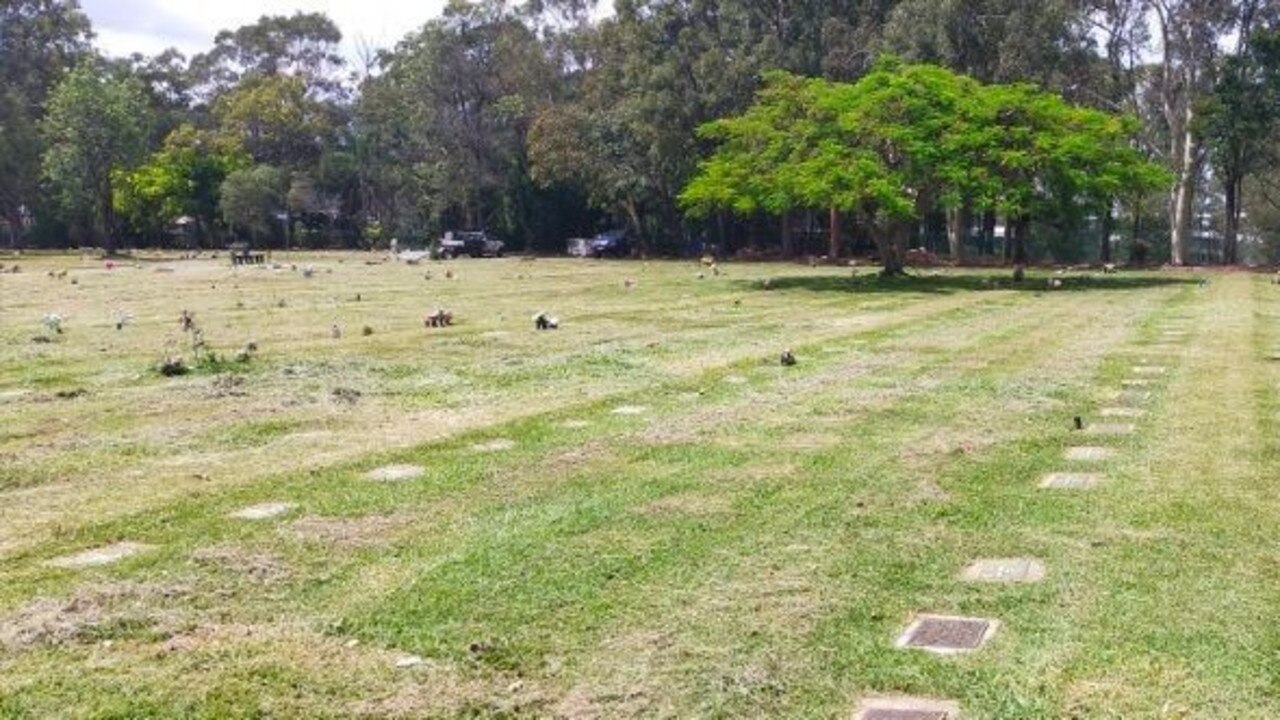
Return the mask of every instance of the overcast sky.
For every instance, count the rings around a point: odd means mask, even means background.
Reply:
[[[188,56],[208,50],[217,32],[253,23],[262,15],[292,14],[297,11],[322,11],[335,21],[343,35],[343,49],[348,58],[355,58],[357,45],[362,42],[375,47],[391,47],[404,36],[441,12],[446,0],[221,0],[81,0],[82,7],[93,23],[99,48],[111,55],[126,56],[134,52],[154,54],[168,47],[176,47]]]

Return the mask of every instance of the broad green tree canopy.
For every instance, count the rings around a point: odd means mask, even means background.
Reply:
[[[1014,218],[1033,217],[1045,202],[1068,202],[1097,207],[1124,195],[1158,187],[1167,180],[1164,172],[1146,160],[1131,142],[1132,120],[1069,104],[1060,97],[1028,85],[988,85],[932,65],[904,65],[890,58],[855,84],[801,78],[782,72],[769,74],[754,104],[742,114],[705,124],[700,133],[718,145],[680,196],[684,207],[696,217],[720,208],[745,213],[827,207],[857,213],[885,236],[903,223],[917,222],[931,209],[967,203],[976,209],[994,209]]]

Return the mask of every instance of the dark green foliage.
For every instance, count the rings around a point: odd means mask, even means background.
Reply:
[[[219,244],[220,182],[232,169],[201,150],[205,173],[178,172],[165,139],[186,126],[223,148],[241,148],[252,162],[288,173],[283,199],[290,241],[309,246],[369,246],[395,239],[418,246],[445,229],[486,229],[517,249],[559,250],[566,238],[624,226],[639,253],[684,251],[700,240],[733,249],[781,244],[784,251],[842,253],[841,235],[863,245],[890,220],[899,241],[937,246],[944,235],[958,259],[967,238],[980,253],[1018,253],[1030,242],[1060,258],[1111,257],[1111,237],[1148,239],[1156,256],[1184,261],[1191,210],[1225,205],[1222,257],[1232,261],[1242,217],[1264,217],[1272,116],[1267,76],[1279,14],[1268,2],[1179,0],[841,0],[826,3],[687,0],[622,0],[608,17],[593,20],[596,1],[457,0],[390,49],[365,52],[357,64],[343,59],[341,30],[321,12],[271,16],[217,34],[211,48],[189,60],[175,50],[111,60],[93,57],[89,24],[74,1],[16,0],[0,11],[0,237],[65,245],[73,241],[171,241],[165,226],[177,213],[197,219],[196,241]],[[738,211],[685,215],[678,198],[722,138],[697,132],[708,122],[745,113],[769,76],[778,71],[849,84],[873,76],[892,53],[912,67],[927,63],[1002,87],[1014,127],[1029,128],[1065,117],[1038,99],[1041,88],[1069,103],[1133,115],[1142,125],[1116,127],[1076,113],[1072,133],[1107,135],[1101,154],[1080,143],[1028,149],[1011,133],[974,174],[961,163],[930,164],[939,158],[964,158],[991,138],[919,124],[919,136],[894,138],[913,147],[897,181],[876,182],[863,156],[825,191],[813,183],[818,164],[849,161],[829,148],[811,158],[805,175],[788,179],[795,218],[779,221],[779,197],[741,197],[721,205]],[[49,92],[81,60],[135,95],[144,148],[112,155],[92,203],[73,199],[67,176],[40,187],[40,168],[65,149],[45,147]],[[925,101],[921,109],[945,119],[948,105],[971,105],[963,86],[935,93],[937,79],[918,72],[875,91]],[[1133,147],[1174,170],[1177,202],[1166,203],[1150,178],[1122,177]],[[861,183],[877,195],[876,205],[828,218],[830,197]],[[873,128],[844,128],[851,135],[911,125],[893,104],[879,104],[884,113],[860,115]],[[133,145],[134,127],[103,125],[112,148]],[[993,236],[997,212],[1015,248],[998,248]],[[980,124],[994,121],[975,110],[950,114]],[[1221,182],[1224,198],[1205,197],[1203,186]],[[128,218],[127,226],[109,217],[114,207]],[[1126,162],[1107,163],[1116,148]]]
[[[684,192],[681,200],[697,216],[722,207],[749,214],[761,210],[777,213],[812,207],[828,207],[854,213],[873,231],[887,274],[899,273],[911,228],[938,206],[996,210],[1012,220],[1016,243],[1023,243],[1030,220],[1058,207],[1098,207],[1115,197],[1145,192],[1163,184],[1166,175],[1134,149],[1129,139],[1134,129],[1130,120],[1067,104],[1060,97],[1025,85],[986,85],[938,67],[886,62],[854,84],[799,78],[783,73],[773,74],[747,113],[705,125],[702,134],[720,144]],[[1012,260],[1025,262],[1018,244]]]

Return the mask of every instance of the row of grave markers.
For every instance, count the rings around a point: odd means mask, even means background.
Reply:
[[[943,656],[976,651],[985,645],[1001,628],[997,619],[918,614],[895,642],[897,648],[923,650]],[[1115,405],[1098,409],[1098,416],[1105,421],[1082,426],[1083,433],[1101,443],[1107,439],[1132,435],[1138,431],[1134,421],[1146,416],[1146,410],[1135,406],[1152,399],[1150,388],[1169,370],[1165,365],[1143,364],[1131,366],[1131,377],[1124,379],[1115,395]],[[865,698],[855,711],[854,720],[954,720],[960,716],[959,703],[931,698],[896,696]],[[1032,558],[977,559],[960,573],[961,581],[972,582],[1022,583],[1041,581],[1047,571],[1040,560]],[[1101,472],[1072,470],[1049,472],[1038,481],[1040,489],[1070,491],[1091,489],[1105,480]],[[1069,446],[1064,452],[1063,461],[1077,465],[1104,463],[1116,457],[1117,449],[1104,444]],[[1162,327],[1158,349],[1169,349],[1190,334],[1179,322]]]
[[[940,655],[953,655],[980,650],[1001,628],[999,619],[917,614],[894,643],[900,649],[918,649]],[[1154,378],[1164,375],[1168,367],[1153,364],[1133,365],[1133,377],[1123,380],[1115,396],[1117,405],[1100,409],[1098,415],[1106,421],[1083,426],[1084,434],[1100,439],[1132,435],[1137,431],[1132,421],[1145,417],[1146,411],[1134,405],[1150,400]],[[960,716],[959,704],[953,701],[903,696],[865,697],[855,711],[854,720],[954,720]],[[1047,573],[1043,562],[1032,557],[977,559],[959,573],[960,581],[980,583],[1024,583],[1041,581]],[[77,568],[109,564],[153,548],[149,544],[122,542],[47,561],[50,567]],[[1086,490],[1104,481],[1103,473],[1070,470],[1047,473],[1040,479],[1039,488],[1050,490]],[[263,521],[292,512],[298,506],[289,502],[267,502],[233,511],[229,517],[249,521]],[[1090,444],[1066,448],[1063,459],[1074,464],[1103,463],[1115,457],[1117,451],[1110,446]],[[369,471],[366,478],[382,482],[396,482],[422,478],[426,469],[419,465],[388,465]],[[514,449],[515,442],[501,438],[473,445],[472,451],[485,453]],[[1187,330],[1180,327],[1162,330],[1163,348],[1188,336]],[[639,406],[623,406],[613,409],[616,415],[642,415],[647,409]]]
[[[48,560],[45,564],[51,567],[72,569],[107,565],[155,548],[151,544],[123,541]],[[296,509],[297,504],[289,502],[265,502],[240,509],[229,514],[230,518],[249,521],[260,521],[279,517]],[[422,478],[427,471],[422,465],[394,464],[376,468],[366,473],[365,478],[380,482],[400,482]],[[517,447],[515,441],[505,438],[497,438],[471,445],[472,453],[493,453],[509,451]],[[621,416],[637,416],[645,414],[648,410],[645,406],[623,405],[613,409],[613,414]],[[563,427],[570,429],[580,429],[589,426],[585,421],[570,420],[563,423]]]

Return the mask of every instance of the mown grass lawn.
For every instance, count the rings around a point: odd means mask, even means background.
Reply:
[[[957,701],[968,718],[1274,717],[1280,714],[1280,583],[1277,413],[1280,409],[1280,291],[1259,276],[1216,274],[1203,287],[1184,274],[1070,275],[1057,291],[1039,274],[1015,290],[1002,276],[950,271],[888,284],[838,268],[728,264],[725,276],[698,278],[693,264],[494,260],[415,266],[368,263],[364,255],[291,256],[282,270],[232,270],[212,261],[156,262],[107,270],[81,258],[19,258],[23,272],[0,279],[0,717],[849,717],[864,696],[917,695]],[[895,639],[918,612],[999,619],[997,635],[976,653],[946,657],[895,647]],[[150,369],[167,350],[185,352],[177,315],[192,309],[211,346],[227,354],[254,340],[258,357],[228,373],[163,378]],[[973,559],[1039,558],[1046,578],[1023,584],[966,584],[957,575]],[[71,570],[49,560],[127,540],[146,548],[115,564]],[[1101,472],[1089,491],[1038,490],[1047,472]],[[251,522],[229,514],[268,501],[291,505],[282,515]],[[1073,429],[1076,415],[1087,424],[1134,424],[1133,435],[1093,436]],[[33,342],[45,312],[63,313],[65,332],[48,343]],[[1108,446],[1115,456],[1096,464],[1063,459],[1077,445]],[[420,478],[373,481],[368,472],[392,464],[422,467]],[[455,312],[455,328],[426,330],[420,318],[439,305]],[[535,333],[529,317],[542,309],[562,318],[562,330]],[[1145,411],[1138,417],[1102,417],[1117,407]],[[777,364],[784,347],[800,358],[795,368]],[[287,266],[316,266],[311,279]]]

